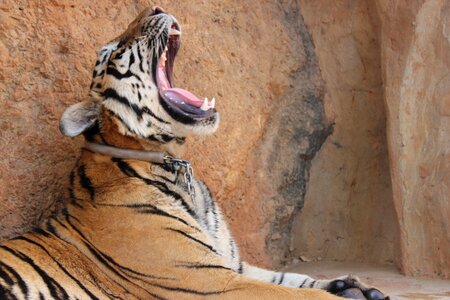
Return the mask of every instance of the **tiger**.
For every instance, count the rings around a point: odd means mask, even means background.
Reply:
[[[181,29],[176,18],[159,7],[148,7],[130,24],[125,32],[101,48],[93,72],[89,95],[84,101],[73,104],[63,112],[60,122],[60,132],[69,137],[83,135],[86,143],[70,175],[70,198],[64,208],[32,231],[4,242],[0,246],[0,299],[196,299],[200,298],[221,299],[282,299],[329,300],[347,298],[350,290],[357,290],[362,299],[377,300],[390,299],[378,289],[365,285],[356,277],[350,275],[328,280],[318,280],[306,275],[273,271],[257,267],[241,260],[238,247],[217,204],[207,186],[195,177],[190,162],[182,159],[186,138],[191,135],[209,135],[217,130],[220,118],[213,99],[201,100],[191,92],[175,87],[173,76],[174,61],[180,47]]]

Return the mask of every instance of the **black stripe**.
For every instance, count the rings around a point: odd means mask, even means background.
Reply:
[[[119,102],[126,106],[131,108],[135,113],[138,119],[138,120],[142,120],[143,110],[136,105],[137,104],[131,103],[128,99],[128,98],[121,96],[115,90],[111,88],[109,88],[105,90],[103,94],[105,98],[105,100],[107,99],[111,99]]]
[[[144,73],[144,69],[143,67],[144,61],[143,57],[141,53],[141,48],[140,44],[138,44],[137,49],[136,49],[139,61],[139,68],[142,73]]]
[[[238,289],[234,289],[215,291],[199,291],[191,289],[182,288],[176,287],[172,287],[166,286],[159,284],[154,283],[150,285],[152,285],[166,290],[178,292],[188,293],[198,295],[203,295],[205,296],[210,295],[223,294],[232,291],[236,290]]]
[[[239,265],[238,270],[237,270],[239,274],[242,274],[243,272],[243,264],[241,260],[239,263]]]
[[[97,249],[96,249],[102,256],[112,264],[117,267],[123,270],[125,270],[133,274],[149,278],[158,279],[171,280],[175,279],[174,278],[158,276],[149,274],[142,273],[131,269],[120,264],[116,262],[116,261],[106,254]]]
[[[86,140],[91,141],[95,141],[95,137],[100,133],[100,126],[98,121],[95,121],[95,123],[93,125],[83,132],[83,136],[84,136]]]
[[[275,283],[276,281],[277,276],[276,272],[273,276],[272,281],[271,279],[271,283]]]
[[[154,134],[149,134],[151,135],[146,136],[146,140],[147,139],[152,141],[161,142],[159,139],[158,140]]]
[[[75,198],[74,187],[74,177],[75,179],[74,169],[72,169],[72,171],[70,173],[70,184],[69,188],[70,198],[73,199]]]
[[[308,278],[309,277],[306,278],[300,283],[299,288],[303,287]]]
[[[196,269],[223,269],[231,271],[233,271],[232,269],[221,265],[203,264],[195,264],[189,265],[191,264],[185,265],[181,264],[176,266],[182,267]]]
[[[216,204],[213,198],[209,189],[205,184],[201,184],[200,186],[203,197],[205,200],[205,214],[208,220],[208,213],[212,213],[213,217],[213,221],[215,223],[211,225],[215,226],[212,228],[213,230],[214,237],[217,238],[217,233],[219,229],[219,224],[217,208]],[[231,242],[233,240],[230,240],[230,244]],[[209,225],[208,223],[208,227],[210,228]],[[234,254],[231,255],[234,257]]]
[[[230,247],[230,254],[233,259],[235,258],[235,244],[232,238],[231,237],[229,241]]]
[[[214,233],[217,233],[219,229],[219,225],[217,211],[216,212],[217,207],[216,206],[215,201],[212,200],[211,203],[211,212],[213,213],[214,219]]]
[[[205,247],[211,251],[217,254],[217,252],[211,245],[207,244],[204,242],[196,238],[181,230],[170,228],[164,228],[164,229],[179,233],[180,234],[201,245]]]
[[[134,51],[130,51],[129,63],[128,68],[130,69],[133,64],[134,64],[135,60],[135,56],[133,52]]]
[[[159,101],[160,103],[163,107],[166,112],[174,119],[179,122],[184,124],[191,125],[196,123],[196,120],[182,113],[177,112],[174,108],[167,103],[165,103],[167,102],[161,98],[163,97],[159,97]]]
[[[57,299],[61,299],[68,300],[69,296],[62,286],[52,278],[43,270],[37,265],[36,265],[32,259],[21,252],[20,251],[16,251],[4,245],[0,245],[1,248],[9,252],[16,257],[30,265],[41,277],[49,290],[52,296]]]
[[[36,234],[45,236],[46,237],[50,237],[50,234],[41,228],[39,227],[37,227],[33,229],[32,232]],[[49,223],[49,219],[46,223],[48,224]]]
[[[144,214],[152,214],[156,215],[163,216],[174,219],[186,225],[191,227],[193,225],[191,225],[184,220],[176,216],[170,214],[164,211],[157,209],[156,210],[152,209],[143,209],[145,210],[140,210],[137,212]]]
[[[72,170],[70,173],[70,178],[69,191],[71,202],[74,205],[80,208],[83,208],[82,204],[78,203],[82,201],[82,200],[77,198],[75,194],[74,188],[75,174],[74,169],[72,169]]]
[[[278,283],[280,285],[283,281],[285,274],[286,273],[281,273],[281,275],[280,279]]]
[[[5,274],[0,273],[0,275],[7,283],[8,284],[12,285],[14,283],[12,279],[7,273],[8,273],[15,277],[15,278],[20,289],[25,296],[25,298],[27,298],[29,293],[27,285],[20,275],[10,266],[0,261],[0,269],[5,269],[6,271],[7,272],[3,271]],[[6,281],[6,277],[10,279],[10,281]]]
[[[137,203],[135,204],[114,205],[110,204],[100,204],[100,206],[117,207],[121,207],[137,209],[138,213],[147,214],[154,214],[156,215],[163,216],[174,219],[194,229],[199,230],[198,228],[190,224],[186,221],[178,217],[179,216],[172,215],[163,210],[162,210],[155,206],[151,204],[145,203]]]
[[[110,75],[114,76],[116,79],[120,80],[124,78],[136,77],[138,80],[142,82],[142,80],[128,69],[125,73],[122,73],[115,68],[108,65],[107,69],[106,70],[107,74]]]
[[[103,265],[116,275],[126,281],[130,282],[129,279],[128,279],[111,266],[94,248],[93,246],[86,241],[83,241],[84,246],[88,249],[91,254]],[[76,231],[80,233],[78,229],[72,224],[71,225]],[[122,286],[122,288],[126,289]]]
[[[160,163],[153,163],[153,165],[156,165],[163,169],[165,171],[170,173],[174,173],[175,171],[175,169],[174,169],[172,164]],[[172,182],[175,183],[175,181],[167,180]],[[159,176],[160,177],[164,179],[163,177]]]
[[[64,273],[68,276],[87,294],[88,294],[91,299],[99,299],[86,288],[80,281],[67,271],[63,265],[54,259],[47,249],[46,249],[41,245],[34,241],[28,238],[21,236],[23,237],[19,237],[19,239],[35,245],[44,251],[58,266]]]
[[[81,224],[81,221],[76,217],[70,214],[67,208],[64,208],[60,211],[62,212],[64,216],[68,216],[73,219],[77,221],[77,222]],[[68,228],[63,224],[61,223],[62,226],[66,228]],[[95,205],[94,206],[95,208]]]
[[[313,280],[309,285],[310,288],[312,288],[314,284],[316,281],[317,280]]]
[[[5,300],[14,300],[19,299],[14,295],[13,295],[11,291],[6,289],[1,285],[0,286],[0,299]]]
[[[112,116],[117,118],[127,129],[127,130],[136,134],[138,134],[138,133],[134,131],[126,121],[122,119],[119,115],[115,114],[112,110],[106,108],[106,109]]]
[[[155,115],[148,107],[143,107],[142,110],[147,114],[151,116],[160,122],[166,124],[170,124],[170,122],[168,122]]]
[[[56,229],[53,225],[52,223],[51,225],[51,220],[48,220],[46,223],[46,229],[51,233],[57,237],[61,239],[59,235],[59,234]],[[56,220],[59,222],[57,219]]]
[[[193,210],[179,194],[169,189],[165,183],[145,178],[140,175],[128,164],[124,161],[120,159],[116,158],[112,158],[112,161],[117,163],[118,166],[121,171],[128,176],[138,178],[142,180],[147,184],[155,187],[162,192],[170,196],[179,201],[183,207],[191,216],[195,217],[197,215]]]
[[[14,283],[14,281],[4,269],[6,269],[5,268],[4,264],[0,261],[0,278],[2,278],[5,282],[7,285],[12,286]]]
[[[116,79],[121,80],[125,78],[135,77],[139,82],[144,83],[144,82],[138,74],[134,73],[128,68],[125,73],[121,73],[117,68],[116,61],[115,61],[118,57],[119,59],[125,51],[125,49],[123,49],[122,53],[120,53],[119,58],[118,55],[116,55],[113,60],[110,60],[107,65],[106,72],[106,73],[115,77]],[[125,66],[121,64],[120,67],[125,67]]]
[[[111,52],[104,54],[100,63],[100,64],[104,64],[105,63],[107,59],[109,59]],[[101,52],[105,53],[104,52],[109,50],[105,49],[103,49],[105,50]]]
[[[168,177],[161,175],[153,174],[154,176],[163,180],[171,183],[172,184],[177,184],[178,180],[177,179],[175,175],[174,179],[169,179]],[[174,171],[170,169],[171,168],[166,166],[166,168],[163,168],[164,170],[172,173]]]
[[[46,224],[46,229],[55,236],[60,239],[66,242],[59,234],[55,227],[51,224],[51,220],[48,220]],[[67,229],[68,230],[67,226],[65,226],[62,222],[57,219],[52,219],[55,221],[59,223],[59,225]]]
[[[173,140],[176,137],[174,137],[170,135],[164,134],[159,135],[161,136],[162,140],[166,143],[167,143]]]
[[[92,183],[88,176],[87,177],[85,167],[84,165],[80,165],[78,169],[78,175],[80,178],[80,184],[83,188],[87,189],[90,195],[91,200],[94,200],[95,196],[95,191],[92,185]]]
[[[86,242],[90,242],[89,241],[85,235],[71,222],[70,218],[72,218],[73,217],[69,214],[64,214],[66,220],[68,225],[80,235],[83,239],[84,241],[82,242],[86,244],[87,248],[88,247],[92,247],[88,244],[87,245]],[[57,219],[55,220],[61,224],[59,225],[61,225],[68,229],[67,227],[58,220]]]

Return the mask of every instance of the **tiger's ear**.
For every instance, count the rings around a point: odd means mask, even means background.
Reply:
[[[65,135],[70,137],[74,137],[80,134],[88,129],[93,126],[98,119],[101,105],[101,101],[87,100],[82,102],[74,104],[66,109],[61,118],[60,123],[60,129],[61,133]]]

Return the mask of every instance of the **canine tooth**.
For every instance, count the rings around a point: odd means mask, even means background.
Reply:
[[[213,97],[210,103],[210,108],[214,108],[215,106],[215,98]]]
[[[207,98],[205,98],[203,103],[200,108],[201,110],[205,111],[209,109],[208,101]]]
[[[181,32],[178,30],[174,28],[170,28],[169,31],[169,35],[181,35]]]

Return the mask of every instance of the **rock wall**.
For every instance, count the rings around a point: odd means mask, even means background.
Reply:
[[[390,1],[378,0],[376,7],[381,24],[381,48],[382,74],[387,112],[387,130],[394,204],[397,212],[400,231],[402,269],[408,274],[437,276],[450,278],[450,124],[450,2],[443,0],[415,1]]]
[[[393,207],[387,150],[385,125],[386,119],[381,71],[380,46],[378,31],[379,23],[371,1],[358,1],[350,0],[329,2],[331,1],[300,1],[306,24],[310,30],[314,40],[320,66],[326,85],[325,107],[327,113],[335,122],[334,133],[325,143],[319,154],[313,161],[310,180],[305,199],[305,206],[296,219],[292,240],[294,256],[309,260],[322,260],[359,261],[386,264],[393,264],[398,254],[398,233],[395,213]]]
[[[215,136],[190,139],[186,157],[192,160],[197,176],[205,180],[222,207],[246,259],[263,266],[280,265],[294,256],[313,259],[348,260],[382,263],[397,263],[409,274],[449,276],[449,207],[448,203],[449,145],[449,50],[448,5],[444,0],[412,1],[311,1],[295,0],[261,1],[220,0],[191,2],[176,0],[163,0],[156,3],[178,17],[183,29],[182,45],[175,67],[175,82],[201,96],[215,97],[223,121]],[[141,0],[69,1],[19,1],[5,0],[0,3],[0,199],[0,240],[25,232],[47,217],[65,201],[69,173],[83,142],[81,138],[67,139],[58,132],[58,120],[65,107],[86,97],[97,49],[122,31],[149,2]]]
[[[449,121],[450,61],[450,2],[437,0],[425,1],[349,1],[336,1],[333,5],[328,1],[300,1],[306,24],[310,30],[315,44],[320,67],[326,84],[325,106],[327,114],[336,121],[334,134],[328,139],[312,164],[311,177],[305,199],[305,206],[296,219],[292,244],[294,256],[315,260],[358,260],[379,263],[396,263],[406,274],[450,278],[450,195],[448,186],[450,170],[450,125]]]

